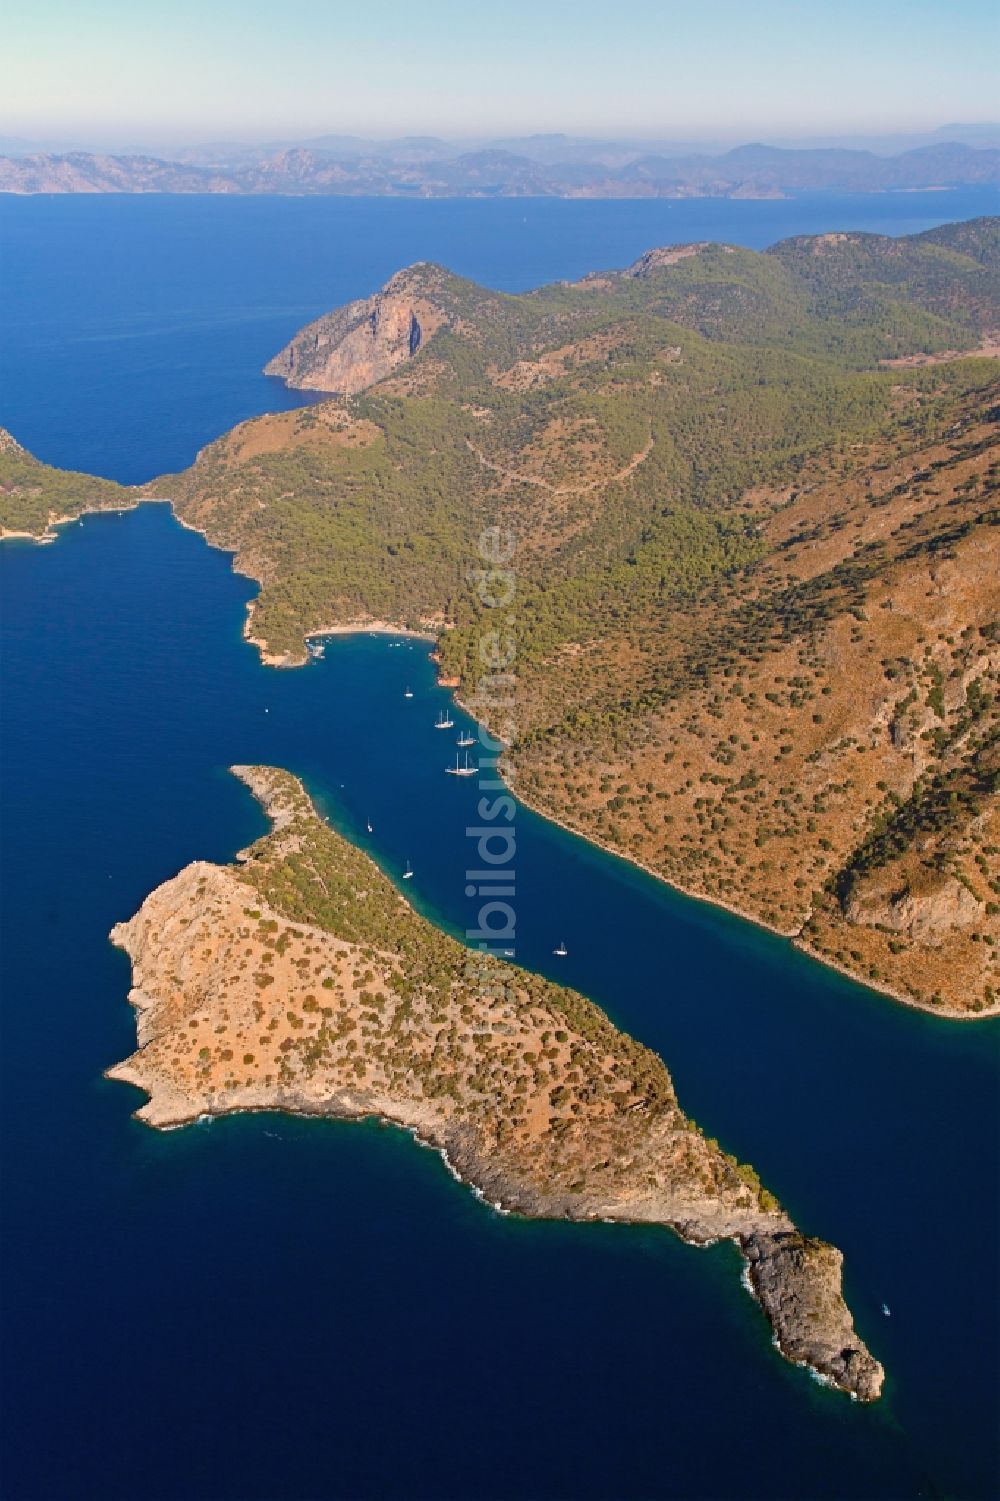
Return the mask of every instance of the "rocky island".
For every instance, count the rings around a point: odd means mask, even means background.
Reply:
[[[273,829],[227,868],[196,861],[158,889],[111,936],[132,958],[138,1048],[108,1074],[148,1093],[138,1118],[160,1129],[241,1110],[280,1110],[345,1119],[374,1117],[403,1128],[443,1154],[455,1173],[497,1207],[528,1216],[663,1224],[697,1246],[728,1237],[741,1247],[749,1285],[771,1321],[781,1353],[864,1402],[879,1397],[884,1372],[856,1334],[841,1292],[841,1255],[833,1246],[800,1233],[750,1168],[726,1153],[683,1114],[662,1060],[614,1027],[600,1009],[575,992],[459,944],[416,914],[369,858],[327,827],[296,778],[273,767],[235,767],[270,816]]]

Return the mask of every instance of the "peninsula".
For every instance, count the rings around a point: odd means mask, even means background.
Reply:
[[[428,263],[402,269],[381,289],[307,325],[267,366],[291,386],[330,395],[314,406],[246,421],[207,447],[189,469],[134,492],[50,470],[22,453],[0,449],[0,526],[39,535],[75,509],[159,497],[260,584],[246,628],[268,664],[303,664],[306,636],[331,627],[386,623],[436,636],[441,676],[507,745],[503,766],[527,803],[686,891],[765,924],[864,982],[937,1015],[970,1020],[1000,1011],[1000,219],[978,219],[899,239],[845,232],[785,240],[764,253],[709,243],[656,248],[625,268],[515,296],[498,294]],[[496,626],[468,583],[484,528],[499,527],[516,543],[516,725],[477,698],[480,638]]]
[[[48,543],[55,539],[57,527],[90,510],[121,508],[134,504],[134,494],[121,485],[80,473],[65,471],[41,463],[23,448],[9,432],[0,427],[0,538],[20,537]]]
[[[598,1008],[582,996],[499,960],[470,951],[417,915],[369,858],[326,826],[296,778],[273,767],[235,767],[270,816],[273,829],[227,868],[196,861],[151,894],[136,915],[110,935],[132,958],[138,1048],[108,1074],[148,1093],[138,1117],[156,1128],[176,1127],[206,1114],[271,1109],[348,1119],[374,1117],[411,1131],[417,1140],[440,1151],[456,1174],[499,1208],[528,1216],[664,1224],[695,1245],[730,1237],[742,1251],[749,1286],[768,1315],[781,1353],[862,1401],[878,1398],[884,1372],[856,1334],[841,1292],[841,1255],[834,1247],[801,1234],[749,1167],[727,1154],[682,1113],[665,1066],[656,1055],[616,1029]]]

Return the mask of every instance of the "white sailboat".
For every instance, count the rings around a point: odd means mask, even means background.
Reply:
[[[439,714],[435,726],[436,729],[443,730],[453,727],[454,722],[446,711],[442,710]]]
[[[407,861],[406,868],[403,873],[402,879],[407,880],[411,879],[414,873],[411,865],[409,861]]]
[[[373,827],[370,819],[366,821],[367,833],[373,833]]]
[[[475,737],[464,730],[456,742],[459,747],[463,748],[471,746],[475,743]]]
[[[564,941],[561,940],[557,948],[553,949],[553,954],[560,957],[564,957],[569,953]]]
[[[413,693],[411,689],[407,687],[404,692],[404,697],[408,699],[412,699]]]
[[[459,757],[456,751],[456,763],[454,767],[445,767],[446,774],[462,777],[467,777],[476,775],[478,771],[478,767],[469,765],[468,751],[466,752],[464,765],[459,766]]]

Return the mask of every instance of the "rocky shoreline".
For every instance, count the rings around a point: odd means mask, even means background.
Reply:
[[[232,868],[195,862],[151,894],[137,914],[110,935],[132,960],[138,1051],[107,1073],[149,1095],[136,1115],[160,1130],[234,1112],[273,1110],[345,1120],[376,1118],[410,1132],[419,1143],[439,1152],[451,1172],[497,1210],[533,1217],[662,1225],[696,1246],[731,1238],[741,1250],[751,1288],[771,1323],[779,1351],[862,1401],[877,1398],[883,1370],[856,1335],[841,1290],[841,1255],[834,1247],[802,1235],[751,1170],[728,1157],[682,1114],[661,1061],[624,1035],[585,999],[497,960],[491,971],[502,983],[484,994],[466,979],[469,952],[416,915],[370,860],[324,825],[294,778],[268,768],[237,768],[273,820],[273,829]],[[292,918],[266,897],[304,879],[318,903],[307,913],[296,896]],[[378,924],[386,915],[400,937],[396,950],[386,947]]]
[[[925,1014],[949,1021],[970,1022],[988,1021],[1000,1014],[1000,999],[993,1007],[974,1012],[944,1005],[931,1006],[898,989],[863,975],[812,945],[802,937],[808,922],[785,929],[768,922],[763,918],[720,897],[678,884],[647,863],[559,817],[543,804],[530,799],[519,788],[515,792],[519,802],[558,827],[640,870],[684,897],[723,910],[740,919],[788,941],[800,952],[816,963],[835,971],[863,988]]]

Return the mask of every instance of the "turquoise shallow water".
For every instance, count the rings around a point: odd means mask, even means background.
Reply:
[[[266,671],[239,635],[251,586],[159,505],[73,524],[51,548],[12,543],[0,548],[0,773],[2,1004],[0,1011],[0,1488],[5,1497],[181,1498],[364,1497],[978,1497],[996,1491],[998,1027],[956,1027],[903,1009],[809,962],[776,937],[674,893],[522,809],[517,815],[518,958],[583,989],[667,1058],[685,1108],[759,1172],[803,1226],[845,1249],[847,1292],[862,1332],[889,1371],[885,1401],[860,1409],[777,1358],[728,1245],[698,1253],[660,1231],[522,1223],[493,1215],[402,1134],[261,1115],[158,1136],[131,1120],[136,1092],[101,1077],[134,1043],[127,960],[107,944],[107,930],[192,857],[226,860],[264,827],[258,808],[224,769],[234,761],[273,761],[301,773],[326,813],[396,876],[409,858],[417,871],[406,893],[438,922],[463,930],[471,787],[443,776],[436,710],[447,702],[421,644],[343,638],[301,672]],[[793,226],[793,205],[713,205],[671,236],[638,205],[599,205],[591,217],[511,205],[364,205],[308,239],[286,204],[255,204],[244,219],[210,203],[0,202],[5,287],[17,293],[0,366],[1,420],[52,460],[136,479],[186,461],[199,440],[276,398],[256,368],[296,323],[290,256],[303,309],[365,291],[399,261],[448,248],[529,281],[627,259],[658,238],[775,238],[754,215],[780,207],[784,233],[848,222],[843,200]],[[286,299],[269,324],[278,266]],[[563,936],[571,952],[557,968],[550,949]],[[869,202],[865,223],[900,206]]]
[[[87,518],[46,549],[14,544],[0,551],[3,588],[3,1257],[5,1494],[16,1496],[848,1496],[987,1495],[993,1478],[990,1415],[996,1396],[996,1027],[954,1027],[894,1006],[807,961],[773,936],[678,896],[522,809],[517,815],[518,958],[581,987],[669,1060],[684,1106],[760,1172],[806,1229],[832,1238],[847,1254],[847,1291],[861,1329],[890,1372],[885,1402],[863,1410],[779,1360],[727,1246],[700,1253],[657,1231],[523,1224],[491,1214],[401,1134],[252,1116],[159,1136],[130,1120],[136,1093],[100,1077],[134,1043],[126,960],[105,942],[109,927],[190,858],[226,859],[264,826],[255,803],[224,769],[235,760],[271,761],[299,772],[332,818],[395,875],[412,858],[411,896],[437,921],[464,928],[468,824],[476,789],[443,776],[444,749],[432,722],[444,702],[423,645],[362,636],[333,643],[324,661],[292,673],[264,669],[239,636],[249,584],[159,505],[120,517]],[[560,965],[550,950],[563,935],[571,953]]]

